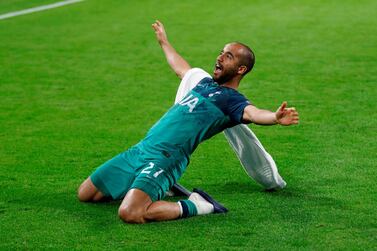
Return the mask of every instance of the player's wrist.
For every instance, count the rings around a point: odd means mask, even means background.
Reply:
[[[161,46],[168,46],[169,44],[169,42],[167,38],[161,38],[157,41],[159,42]]]
[[[277,112],[275,112],[274,115],[274,123],[275,125],[280,124],[280,121],[279,121]]]

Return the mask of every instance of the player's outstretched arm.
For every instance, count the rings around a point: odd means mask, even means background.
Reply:
[[[166,57],[167,61],[178,77],[182,79],[187,71],[191,69],[190,65],[181,57],[171,45],[168,40],[167,37],[163,24],[160,21],[156,20],[156,22],[152,24],[152,28],[155,30],[156,36],[157,39],[160,45],[163,50]]]
[[[243,120],[247,123],[253,123],[263,125],[271,125],[278,124],[286,126],[298,124],[299,120],[299,115],[294,107],[290,108],[286,108],[288,102],[283,102],[281,106],[278,108],[276,112],[272,112],[267,110],[258,109],[258,108],[252,105],[245,107],[243,115]]]

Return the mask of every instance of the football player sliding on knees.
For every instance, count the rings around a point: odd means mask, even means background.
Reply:
[[[93,202],[105,200],[123,200],[118,211],[120,219],[128,223],[140,223],[178,219],[200,215],[225,212],[223,208],[207,194],[197,189],[186,199],[176,202],[164,201],[165,194],[179,179],[186,170],[191,156],[199,144],[226,129],[241,124],[252,123],[262,125],[273,125],[277,124],[286,126],[298,124],[299,120],[298,112],[293,108],[288,108],[286,101],[274,112],[257,108],[243,95],[237,91],[240,82],[247,73],[251,71],[255,62],[255,56],[252,50],[246,45],[239,42],[227,43],[221,50],[214,63],[214,70],[212,76],[200,68],[192,68],[184,58],[176,52],[170,43],[162,23],[157,21],[151,25],[158,41],[166,57],[168,64],[185,85],[192,87],[185,97],[174,105],[157,121],[140,142],[117,155],[100,166],[80,185],[78,192],[79,200],[85,202]]]

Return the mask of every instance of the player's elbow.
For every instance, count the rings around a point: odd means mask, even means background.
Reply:
[[[242,117],[242,123],[245,124],[249,124],[253,122],[253,120],[251,114],[250,114],[245,111],[244,112],[244,113]]]
[[[242,117],[243,123],[247,124],[251,123],[255,123],[256,122],[257,112],[258,114],[258,109],[252,105],[249,105],[245,107]]]

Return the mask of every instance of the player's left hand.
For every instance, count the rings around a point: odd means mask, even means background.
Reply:
[[[287,102],[283,102],[282,104],[277,110],[275,114],[276,118],[276,122],[281,125],[287,126],[300,123],[299,122],[299,118],[298,113],[294,107],[288,108],[286,108],[287,104]]]

